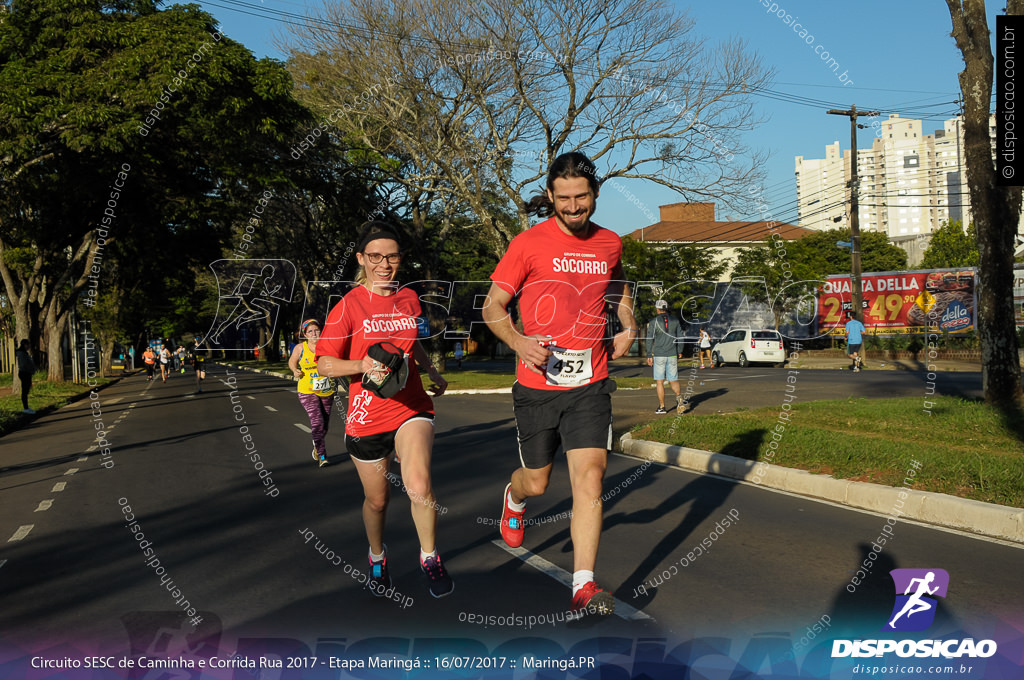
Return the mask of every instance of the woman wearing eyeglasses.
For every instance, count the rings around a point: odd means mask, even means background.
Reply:
[[[448,385],[417,340],[421,308],[417,294],[407,288],[399,288],[396,279],[402,257],[398,232],[387,223],[375,221],[367,225],[359,242],[357,284],[331,311],[316,350],[317,365],[320,375],[331,377],[353,376],[349,391],[349,408],[346,427],[346,442],[357,469],[364,492],[362,514],[369,547],[370,590],[374,595],[391,597],[391,582],[383,533],[393,475],[389,471],[393,452],[400,458],[401,480],[411,502],[412,517],[420,543],[420,567],[428,578],[430,594],[437,598],[450,594],[455,587],[436,550],[435,539],[438,506],[432,490],[430,464],[434,434],[434,404],[423,388],[419,370],[425,367],[432,382],[431,391],[440,396]],[[381,375],[383,365],[368,355],[372,346],[383,343],[395,352],[398,366],[404,360],[409,370],[404,384],[387,399],[363,386],[364,374]],[[396,380],[401,370],[389,373]]]
[[[318,374],[315,356],[316,345],[321,333],[320,323],[314,319],[308,319],[302,323],[298,335],[305,340],[293,349],[288,364],[298,382],[298,398],[309,418],[314,447],[312,451],[313,458],[318,461],[320,467],[326,466],[328,462],[326,451],[325,438],[329,427],[332,404],[335,391],[330,378]]]

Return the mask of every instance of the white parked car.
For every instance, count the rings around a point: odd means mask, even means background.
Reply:
[[[743,367],[756,362],[772,363],[782,367],[786,357],[782,338],[779,332],[775,330],[732,329],[713,347],[712,354],[714,366],[720,366],[726,363],[736,363]]]

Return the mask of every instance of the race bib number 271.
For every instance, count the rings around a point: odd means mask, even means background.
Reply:
[[[589,383],[593,376],[591,357],[592,349],[578,350],[564,349],[553,345],[548,347],[553,352],[546,365],[546,377],[547,383],[564,387],[574,387]]]

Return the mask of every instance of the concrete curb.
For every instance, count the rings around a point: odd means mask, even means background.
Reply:
[[[1012,508],[938,493],[891,487],[872,483],[835,479],[831,477],[706,451],[635,439],[627,432],[621,439],[621,453],[644,460],[663,463],[698,472],[706,472],[737,480],[749,480],[756,465],[760,485],[856,508],[887,514],[899,508],[903,517],[981,535],[1024,544],[1024,509]]]

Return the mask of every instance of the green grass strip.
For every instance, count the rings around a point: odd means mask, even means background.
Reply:
[[[958,398],[932,396],[931,416],[923,409],[923,398],[833,400],[793,404],[790,420],[781,420],[779,407],[712,415],[687,415],[658,421],[633,429],[634,438],[724,453],[749,460],[766,460],[782,466],[831,475],[836,478],[901,486],[912,459],[922,462],[913,488],[1015,507],[1024,508],[1024,415],[1007,415],[983,403]],[[773,432],[779,438],[777,448],[769,455]]]
[[[70,402],[73,397],[90,392],[91,387],[71,382],[49,382],[45,371],[39,371],[33,375],[33,383],[29,393],[29,407],[39,412],[49,408],[59,408]],[[0,397],[0,436],[4,435],[20,426],[21,423],[33,417],[22,413],[21,395]],[[10,388],[12,384],[12,374],[0,374],[0,388]],[[109,380],[97,378],[97,385],[106,384]]]

